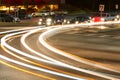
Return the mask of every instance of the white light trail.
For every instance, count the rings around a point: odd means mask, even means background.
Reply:
[[[55,75],[64,77],[73,79],[78,80],[86,80],[84,79],[75,77],[64,74],[56,72],[49,70],[38,67],[31,65],[20,62],[6,57],[2,55],[0,55],[0,59],[1,58],[5,60],[19,65],[29,68],[33,69],[44,72],[49,73]]]
[[[38,28],[39,27],[31,27],[27,28],[24,28],[12,30],[9,30],[1,32],[0,33],[1,34],[11,33],[12,31],[12,33],[15,32],[19,31],[23,31],[28,30],[26,31],[30,30]]]
[[[115,72],[120,73],[120,71],[109,68],[101,65],[95,62],[91,61],[87,59],[82,58],[68,53],[58,49],[48,44],[45,40],[46,40],[50,37],[54,35],[58,34],[62,32],[65,32],[67,30],[72,30],[70,29],[74,27],[64,26],[64,27],[56,28],[49,30],[43,33],[39,36],[39,41],[43,46],[52,51],[56,53],[69,58],[74,60],[78,62],[82,62],[81,63],[96,67],[107,70]]]
[[[5,46],[6,48],[10,49],[10,50],[25,56],[31,58],[36,59],[34,60],[38,60],[51,64],[62,66],[73,69],[87,73],[88,73],[92,74],[96,76],[100,75],[98,76],[103,77],[109,79],[116,79],[117,80],[117,78],[114,78],[109,76],[103,75],[103,74],[91,71],[78,68],[77,68],[73,66],[68,65],[58,61],[55,63],[53,63],[53,62],[42,59],[40,59],[40,58],[29,55],[28,54],[21,51],[12,47],[6,43],[6,39],[10,38],[9,37],[23,33],[25,32],[20,32],[18,33],[15,34],[15,33],[4,36],[1,40],[2,45],[1,43],[1,45]],[[76,26],[74,25],[68,25],[72,27],[72,26]],[[55,26],[54,25],[54,27],[55,27]],[[62,25],[62,27],[63,27],[63,26]],[[34,31],[34,30],[33,29],[33,31]],[[35,30],[35,32],[36,32],[36,31]],[[54,59],[53,58],[53,60],[54,60]],[[58,62],[60,63],[57,63]],[[64,65],[63,66],[63,64],[64,64]]]
[[[65,67],[73,69],[87,73],[95,75],[99,76],[97,75],[104,77],[105,77],[107,76],[104,76],[101,74],[95,72],[82,69],[72,66],[68,65],[69,64],[61,63],[61,62],[48,57],[48,59],[47,57],[48,56],[46,56],[42,54],[42,55],[45,59],[46,57],[47,59],[52,61],[56,63],[57,65],[58,63]],[[21,39],[21,41],[25,48],[26,48],[30,51],[40,56],[41,56],[41,54],[38,52],[30,48],[25,42],[25,38],[34,33],[35,32],[40,31],[38,30],[34,30],[24,35]],[[71,25],[70,24],[70,26],[71,26]],[[108,78],[108,75],[107,77]],[[110,78],[110,77],[109,76],[109,78]],[[45,56],[45,57],[44,57],[44,56]]]
[[[37,57],[32,56],[19,50],[12,47],[6,43],[6,38],[8,40],[9,37],[13,36],[24,33],[25,32],[27,31],[22,31],[24,32],[21,32],[9,34],[5,36],[1,39],[1,46],[4,46],[12,51],[13,51],[19,54],[30,58],[44,62],[49,64],[58,65],[58,64],[54,63],[50,61],[45,60]],[[60,66],[63,66],[61,65],[59,63],[59,67]],[[79,77],[79,79],[80,79],[80,78]]]

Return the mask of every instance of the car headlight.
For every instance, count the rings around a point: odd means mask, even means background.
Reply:
[[[39,19],[39,21],[42,21],[42,19]]]
[[[79,22],[80,21],[75,21],[75,24],[78,24]]]
[[[67,21],[67,24],[70,24],[70,21]]]
[[[116,18],[120,18],[119,14],[118,16],[117,14]]]
[[[52,20],[53,19],[49,18],[48,17],[47,22],[51,22]]]
[[[101,21],[105,21],[105,19],[103,18],[101,18]]]
[[[65,23],[68,21],[65,19],[64,22]]]
[[[38,25],[41,25],[42,23],[43,22],[38,22]]]
[[[46,23],[46,25],[52,25],[52,19],[51,18],[47,18]]]

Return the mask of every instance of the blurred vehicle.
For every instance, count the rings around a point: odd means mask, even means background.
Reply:
[[[105,21],[101,14],[99,13],[94,13],[96,14],[92,14],[91,19],[90,23],[91,22],[104,22]]]
[[[93,16],[91,20],[91,22],[98,22],[111,21],[115,21],[119,20],[119,16],[117,14],[113,13],[98,13],[98,14]]]
[[[91,17],[87,15],[73,15],[71,16],[72,15],[68,16],[64,19],[64,23],[67,24],[72,24],[85,23],[89,23],[91,19]]]
[[[64,24],[65,17],[66,15],[61,13],[60,14],[56,14],[53,16],[54,22],[54,24]]]
[[[44,16],[42,18],[41,16],[38,22],[38,25],[44,25],[49,26],[53,24],[53,20],[52,20],[51,16],[46,16],[48,17]]]
[[[39,25],[44,25],[48,26],[52,25],[63,24],[64,22],[65,15],[63,14],[54,14],[56,15],[44,16],[40,17],[39,21],[38,22]]]
[[[32,13],[32,16],[35,17],[46,16],[50,15],[54,15],[55,13],[51,11],[48,11],[45,10],[41,11]]]
[[[106,21],[114,21],[119,20],[117,18],[117,14],[115,13],[105,13],[103,16],[103,17],[105,20]]]
[[[21,19],[31,19],[32,18],[32,14],[20,13],[19,12],[18,17]]]
[[[19,18],[14,16],[10,14],[0,13],[0,22],[20,22],[20,19]]]
[[[91,22],[104,22],[105,21],[104,18],[103,18],[99,16],[93,16],[91,20]]]

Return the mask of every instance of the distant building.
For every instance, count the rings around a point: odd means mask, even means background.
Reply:
[[[0,11],[7,11],[5,12],[16,11],[20,9],[18,8],[22,9],[31,8],[35,8],[33,9],[39,10],[46,9],[48,6],[50,9],[51,10],[55,10],[59,8],[59,5],[57,4],[61,3],[65,3],[65,0],[13,0],[15,1],[11,0],[13,1],[9,0],[0,0]],[[33,2],[30,2],[31,1]],[[36,1],[38,2],[35,2]]]

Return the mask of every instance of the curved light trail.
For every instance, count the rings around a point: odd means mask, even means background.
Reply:
[[[24,46],[26,48],[30,51],[34,53],[47,59],[54,62],[58,65],[69,68],[79,71],[80,71],[91,74],[97,76],[98,76],[106,78],[110,78],[110,79],[112,78],[99,73],[87,70],[75,67],[64,63],[53,59],[42,54],[41,53],[34,50],[29,47],[25,42],[26,37],[27,37],[32,34],[42,29],[37,29],[35,30],[34,30],[26,34],[21,38],[21,42]]]
[[[24,56],[28,57],[39,60],[45,62],[57,65],[54,63],[49,61],[43,60],[45,59],[42,59],[29,55],[28,54],[16,49],[12,47],[6,43],[6,40],[10,40],[8,39],[11,38],[11,37],[19,34],[22,34],[27,31],[23,31],[21,32],[9,34],[3,37],[1,40],[2,44],[1,42],[1,46],[4,46],[9,49],[17,53],[24,55]],[[65,74],[59,73],[57,74],[55,75],[57,75],[66,77],[76,79],[84,80],[84,79],[71,76]],[[1,59],[2,58],[6,60],[10,60],[11,61],[10,59],[5,57],[5,56],[0,55]],[[14,60],[12,60],[13,62],[17,64],[18,63],[14,62]],[[54,73],[53,73],[54,75],[56,74]],[[26,67],[28,67],[27,65]],[[31,66],[30,68],[32,68]],[[2,56],[3,57],[1,57],[1,56]],[[22,64],[21,63],[21,65],[22,65]],[[49,71],[48,72],[49,74]],[[51,72],[51,74],[52,74],[52,73]]]
[[[23,62],[21,62],[17,60],[11,59],[2,55],[0,55],[1,60],[2,59],[13,63],[19,65],[36,70],[44,72],[55,75],[60,76],[67,78],[69,78],[77,80],[83,80],[87,79],[92,80],[89,78],[83,77],[79,75],[67,72],[61,70],[46,66],[37,63],[24,58],[17,55],[11,52],[14,52],[20,55],[27,57],[27,58],[43,62],[48,64],[55,65],[59,66],[64,67],[86,73],[92,75],[108,79],[115,80],[119,80],[118,78],[111,76],[107,74],[97,72],[84,69],[73,66],[59,61],[47,56],[46,56],[42,53],[36,51],[29,47],[26,42],[26,38],[31,35],[37,32],[39,32],[43,30],[47,30],[47,31],[42,33],[39,37],[39,42],[44,46],[53,52],[58,53],[56,54],[62,55],[66,57],[66,55],[68,55],[67,57],[79,62],[85,62],[85,64],[93,65],[94,62],[89,60],[84,59],[79,57],[62,51],[48,44],[45,40],[51,36],[52,36],[59,33],[64,32],[64,30],[70,30],[70,28],[78,27],[95,25],[102,24],[111,24],[111,22],[102,23],[100,22],[101,23],[96,23],[82,24],[78,24],[64,25],[63,24],[61,28],[56,28],[57,26],[48,27],[44,28],[37,27],[33,28],[25,28],[16,30],[12,30],[3,32],[0,32],[0,34],[12,33],[7,35],[3,37],[2,36],[1,42],[1,46],[3,49],[4,50],[11,55],[17,58],[25,61],[31,64],[27,64]],[[21,35],[19,34],[24,34],[21,39],[21,42],[24,47],[31,52],[38,55],[39,56],[44,57],[42,58],[36,57],[31,55],[27,53],[17,49],[9,45],[7,42],[8,41],[13,38],[17,35]],[[0,63],[2,63],[9,66],[28,73],[39,76],[43,78],[49,79],[52,80],[56,80],[53,78],[47,77],[43,75],[38,75],[40,74],[35,73],[25,70],[21,69],[6,63],[4,61],[0,60]],[[97,63],[95,61],[95,67],[98,67],[103,69],[108,70],[119,73],[119,71],[116,71],[112,69],[108,68],[107,69],[104,65],[103,67]],[[120,23],[120,21],[118,22],[114,22],[116,23]],[[43,67],[45,68],[40,68]],[[80,60],[82,61],[79,61]]]
[[[47,31],[43,33],[39,36],[39,42],[45,47],[53,52],[54,52],[61,55],[69,58],[82,63],[92,66],[101,68],[102,69],[103,69],[115,72],[120,73],[120,71],[115,70],[110,68],[107,67],[109,66],[106,67],[95,62],[87,59],[82,58],[78,56],[65,52],[54,47],[50,45],[46,42],[47,38],[51,37],[52,36],[62,32],[67,32],[65,31],[73,29],[73,27],[65,26],[64,27],[60,28],[62,27],[59,28],[55,28]]]
[[[1,46],[3,49],[4,50],[11,55],[15,57],[24,61],[32,64],[38,66],[42,67],[53,70],[59,72],[66,74],[73,75],[79,77],[84,77],[82,76],[81,76],[70,73],[60,70],[47,66],[40,64],[37,63],[24,58],[17,55],[8,50],[3,46]],[[93,79],[87,78],[88,80],[92,80]]]
[[[32,31],[23,36],[21,40],[22,44],[29,50],[34,53],[40,56],[42,55],[40,53],[35,51],[28,46],[27,45],[25,42],[25,38],[31,34],[33,34],[35,32],[40,31],[38,29],[33,31]],[[46,58],[52,60],[53,62],[60,63],[59,61],[55,62],[57,61],[50,58]],[[64,32],[61,30],[57,31],[53,31],[57,33],[61,31]],[[69,27],[74,27],[72,26],[74,25],[71,26],[71,25],[68,27],[66,28],[69,29]],[[46,37],[50,35],[48,32],[47,36],[44,37]],[[45,55],[45,58],[43,54],[42,54],[45,59],[46,57]],[[45,44],[43,45],[47,45],[49,44]],[[76,69],[79,70],[80,72],[80,69]],[[64,65],[63,62],[62,65]],[[63,30],[63,25],[62,28]],[[54,34],[56,33],[51,33]],[[56,50],[55,48],[54,50]],[[88,71],[87,73],[89,73]],[[91,74],[93,74],[92,72]],[[67,24],[67,26],[68,26],[68,25]],[[41,41],[41,40],[40,39],[40,41]],[[66,64],[65,63],[65,65],[66,65]],[[92,63],[92,65],[93,65],[93,64]],[[110,69],[109,68],[109,70],[110,70]],[[96,75],[97,75],[97,74],[96,73]],[[99,76],[100,76],[100,75],[99,74]],[[103,77],[103,76],[102,75],[102,77]]]

